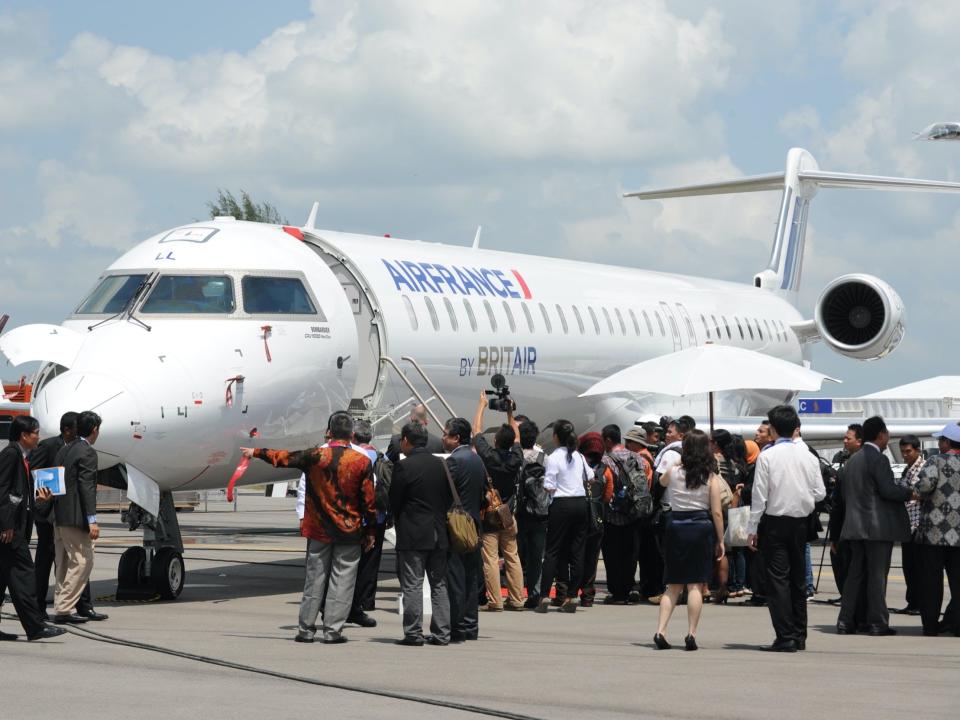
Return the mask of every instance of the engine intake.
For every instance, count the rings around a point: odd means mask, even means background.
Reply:
[[[904,310],[902,301],[898,294],[884,281],[869,275],[857,274],[843,276],[834,280],[824,289],[816,305],[815,320],[820,335],[829,346],[840,354],[857,359],[872,360],[884,357],[897,347],[904,335]]]

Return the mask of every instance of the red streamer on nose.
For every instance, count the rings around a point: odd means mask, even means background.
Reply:
[[[260,327],[263,332],[263,337],[266,356],[267,362],[272,362],[272,358],[268,344],[268,338],[272,331],[272,326],[266,325]]]
[[[234,498],[234,489],[237,482],[245,473],[249,465],[249,458],[243,457],[238,464],[228,483],[226,491],[228,502],[233,502]]]

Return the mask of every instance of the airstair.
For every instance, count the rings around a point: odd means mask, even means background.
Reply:
[[[444,427],[445,419],[458,415],[420,364],[412,356],[401,356],[400,361],[408,363],[413,372],[414,378],[393,358],[383,354],[379,360],[380,366],[377,387],[374,393],[366,398],[355,398],[351,400],[348,411],[354,419],[368,420],[375,429],[388,421],[391,434],[396,424],[404,421],[413,406],[420,404],[424,406],[432,421],[439,427]],[[411,394],[401,401],[385,406],[378,403],[388,382],[394,374]],[[430,392],[426,394],[419,391],[414,381],[417,375]],[[383,433],[378,433],[376,437],[383,437]]]

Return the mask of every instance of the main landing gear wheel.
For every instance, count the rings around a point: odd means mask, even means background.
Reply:
[[[172,600],[177,598],[182,592],[185,581],[185,569],[182,555],[174,549],[169,547],[164,547],[157,552],[151,566],[153,585],[156,591],[163,599]]]
[[[139,546],[133,546],[127,548],[122,554],[119,560],[118,571],[118,581],[121,586],[128,587],[135,587],[144,583],[145,576],[146,553],[144,548]]]

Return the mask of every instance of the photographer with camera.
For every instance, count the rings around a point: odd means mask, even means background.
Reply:
[[[487,496],[488,504],[484,515],[482,554],[484,578],[489,601],[485,609],[494,613],[505,610],[524,611],[523,586],[523,573],[517,546],[517,525],[514,518],[514,511],[517,499],[517,485],[523,464],[519,427],[513,416],[513,402],[509,397],[509,390],[502,375],[497,374],[491,379],[495,390],[481,392],[472,427],[474,448],[483,462],[488,478]],[[506,411],[507,423],[500,426],[496,433],[493,448],[483,436],[483,415],[487,408]],[[503,554],[508,593],[506,604],[502,601],[499,565],[499,553]],[[496,395],[488,400],[488,394]]]

